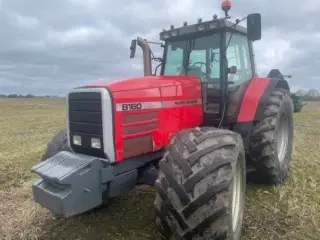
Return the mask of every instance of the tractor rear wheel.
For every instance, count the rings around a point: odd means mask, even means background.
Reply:
[[[44,161],[49,158],[53,156],[59,152],[63,151],[67,151],[72,152],[71,148],[68,145],[67,131],[66,129],[62,129],[57,133],[47,145],[47,146],[46,150],[41,159],[41,161]]]
[[[163,158],[159,163],[159,174],[155,184],[157,191],[156,199],[154,203],[156,211],[156,224],[160,232],[166,239],[227,239],[236,240],[240,239],[244,210],[246,181],[245,158],[243,144],[241,136],[234,132],[227,130],[217,129],[210,127],[198,127],[193,129],[183,130],[174,137]]]
[[[293,112],[290,95],[289,91],[282,89],[276,89],[271,94],[268,100],[263,119],[255,124],[252,131],[252,136],[250,146],[250,154],[255,171],[249,177],[252,182],[264,184],[276,184],[281,182],[286,178],[291,160],[293,146]]]

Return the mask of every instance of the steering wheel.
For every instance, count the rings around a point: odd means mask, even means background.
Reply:
[[[196,62],[191,65],[191,67],[197,65],[195,64],[200,64],[200,67],[199,67],[202,73],[203,72],[205,76],[206,74],[211,75],[211,68],[208,69],[208,72],[205,71],[205,72],[202,71],[202,65],[204,65],[206,70],[207,70],[206,67],[206,63],[204,62],[199,62],[201,61],[197,62]]]
[[[202,68],[202,65],[206,65],[206,63],[204,62],[199,62],[201,61],[197,62],[196,62],[191,65],[192,66],[197,65],[195,64],[200,64],[200,68]]]
[[[248,71],[250,70],[246,69],[237,69],[237,72],[234,74],[230,74],[228,78],[228,81],[234,81],[232,80],[236,77],[234,76],[238,76],[240,81],[244,80],[248,80],[244,78],[247,78],[249,76]]]

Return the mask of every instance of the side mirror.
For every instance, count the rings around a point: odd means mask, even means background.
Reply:
[[[136,50],[137,41],[138,40],[134,39],[131,41],[130,52],[130,58],[134,58]]]
[[[228,74],[236,74],[237,72],[237,67],[236,66],[232,66],[228,68],[227,71]]]
[[[261,14],[259,13],[252,13],[254,14],[249,14],[247,17],[247,35],[249,40],[253,41],[260,40],[261,38]]]

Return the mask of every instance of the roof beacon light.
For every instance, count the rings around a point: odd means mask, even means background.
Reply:
[[[223,0],[225,1],[222,1],[221,6],[222,9],[225,13],[225,17],[227,18],[229,17],[228,12],[231,8],[231,1],[227,0]]]

